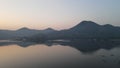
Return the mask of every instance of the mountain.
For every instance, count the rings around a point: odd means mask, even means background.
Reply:
[[[77,35],[81,35],[84,36],[84,35],[87,36],[87,37],[91,35],[93,35],[96,34],[97,31],[101,28],[101,25],[97,24],[95,22],[92,22],[92,21],[82,21],[82,22],[80,22],[79,24],[73,27],[68,30],[70,34],[72,33],[73,34],[73,33]],[[87,35],[89,35],[87,36]]]
[[[88,21],[83,21],[81,22],[77,25],[71,28],[70,30],[76,30],[74,29],[79,30],[80,28],[80,30],[84,29],[88,29],[89,27],[89,29],[93,28],[97,28],[101,26],[100,25],[95,23],[96,22]]]
[[[96,24],[95,22],[89,21],[82,21],[82,22],[68,30],[70,33],[76,35],[80,37],[81,34],[81,37],[86,37],[99,38],[116,38],[120,37],[120,27],[116,27],[112,25],[108,24],[102,25]]]
[[[56,31],[58,31],[51,28],[48,28],[41,31],[41,32],[45,34],[47,33],[51,33]]]
[[[17,38],[30,37],[32,39],[34,37],[38,39],[39,38],[47,38],[48,40],[63,39],[76,39],[91,38],[102,38],[100,39],[108,38],[106,39],[113,38],[120,38],[120,27],[117,27],[109,24],[101,25],[98,24],[92,21],[83,21],[81,22],[75,26],[73,26],[73,27],[69,29],[63,30],[58,31],[51,28],[48,28],[43,30],[39,30],[31,29],[24,27],[14,31],[8,30],[0,30],[0,39],[13,39]],[[45,36],[43,37],[40,36]]]
[[[13,34],[12,36],[13,31],[9,30],[0,30],[0,39],[1,39],[5,40],[3,39],[13,38]]]
[[[50,39],[73,39],[88,38],[102,38],[100,39],[109,38],[120,38],[120,27],[117,27],[109,24],[101,25],[98,24],[94,22],[90,21],[83,21],[81,22],[75,26],[69,29],[65,30],[58,31],[48,35]]]
[[[27,37],[40,33],[41,30],[37,30],[31,29],[24,27],[22,28],[21,28],[15,31],[14,31],[13,35],[14,34],[17,36],[22,37],[27,36]]]
[[[40,30],[30,29],[26,27],[22,27],[24,28],[21,28],[17,30],[0,30],[0,39],[14,39],[18,38],[22,37],[20,38],[25,37],[29,37],[43,33],[41,34],[46,34],[57,31],[51,28],[49,28],[42,30]]]
[[[24,27],[17,30],[18,31],[23,31],[32,30],[26,27]]]

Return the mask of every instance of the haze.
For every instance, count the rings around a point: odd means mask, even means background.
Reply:
[[[10,30],[18,29],[22,27],[28,27],[34,29],[45,29],[49,27],[59,30],[62,29],[66,29],[71,27],[77,24],[81,21],[85,20],[89,20],[97,22],[99,24],[111,24],[115,25],[120,26],[120,6],[120,0],[0,0],[0,29],[12,29]]]

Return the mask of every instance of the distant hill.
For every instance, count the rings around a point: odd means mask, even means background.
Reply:
[[[31,29],[24,27],[22,28],[21,28],[17,30],[0,30],[0,37],[1,41],[3,39],[14,39],[24,37],[29,37],[39,34],[44,33],[48,33],[56,31],[55,30],[51,28],[50,28],[43,30],[39,30]]]
[[[27,37],[40,33],[40,30],[29,29],[29,28],[24,27],[19,29],[15,31],[14,31],[13,35],[19,37],[26,37],[27,35]]]
[[[89,37],[102,38],[115,38],[120,37],[120,27],[116,27],[109,24],[103,25],[96,24],[95,22],[89,21],[82,21],[81,23],[75,26],[70,29],[68,29],[69,33],[75,35],[76,37],[76,34],[79,38],[81,34],[81,37]]]
[[[4,39],[13,38],[13,34],[12,36],[13,32],[14,31],[6,30],[0,30],[0,39]]]
[[[69,29],[65,30],[58,31],[53,33],[49,34],[49,37],[55,39],[72,39],[87,38],[102,38],[100,39],[108,38],[106,39],[111,38],[120,38],[120,27],[117,27],[109,24],[101,25],[98,24],[94,22],[90,21],[83,21],[81,22],[75,26]]]
[[[8,30],[0,30],[0,39],[12,39],[19,38],[28,37],[32,38],[35,37],[34,39],[39,37],[40,38],[44,38],[40,36],[45,36],[48,40],[57,39],[76,39],[91,38],[98,38],[105,39],[105,38],[107,39],[112,38],[110,39],[115,38],[120,38],[120,27],[117,27],[110,24],[100,25],[94,22],[90,21],[83,21],[81,22],[75,26],[71,27],[70,29],[62,30],[58,31],[51,28],[50,28],[43,30],[39,30],[31,29],[24,27],[14,31]]]

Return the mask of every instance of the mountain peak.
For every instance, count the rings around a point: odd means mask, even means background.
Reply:
[[[45,29],[45,30],[49,31],[53,31],[55,29],[49,28]]]
[[[90,28],[94,28],[95,26],[95,28],[100,26],[100,25],[92,21],[83,21],[81,22],[77,25],[72,28],[73,29],[77,29]]]
[[[48,32],[50,32],[57,31],[51,28],[48,28],[43,31]]]
[[[109,24],[106,24],[102,26],[106,27],[115,27],[113,25]]]
[[[48,29],[44,29],[43,32],[44,33],[48,33],[56,31],[55,30],[51,28],[46,28]]]
[[[18,29],[19,31],[24,30],[31,30],[29,28],[25,27]]]
[[[99,25],[95,23],[96,22],[90,21],[83,21],[79,23],[81,24],[79,25]]]

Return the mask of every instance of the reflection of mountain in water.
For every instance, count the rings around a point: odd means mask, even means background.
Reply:
[[[84,39],[81,39],[83,40],[76,40],[66,43],[62,42],[64,43],[60,43],[61,45],[65,45],[73,47],[84,53],[89,53],[94,52],[100,49],[104,49],[109,50],[113,48],[118,47],[120,44],[118,41],[106,40],[101,40],[95,41],[97,40],[92,40],[86,39],[88,40]]]
[[[91,53],[96,51],[100,49],[104,49],[109,50],[113,48],[118,47],[120,44],[120,42],[116,40],[117,41],[111,40],[97,40],[93,39],[95,40],[87,39],[81,39],[79,40],[64,41],[50,41],[43,44],[45,44],[49,46],[56,45],[56,44],[65,46],[69,46],[75,48],[80,51],[84,53]],[[0,42],[0,46],[4,46],[16,44],[22,47],[26,47],[35,45],[36,44],[38,43],[30,42],[18,42],[14,41],[16,42]]]
[[[0,46],[6,46],[16,44],[22,47],[27,47],[35,44],[37,43],[31,42],[20,42],[14,41],[16,42],[0,42]]]

